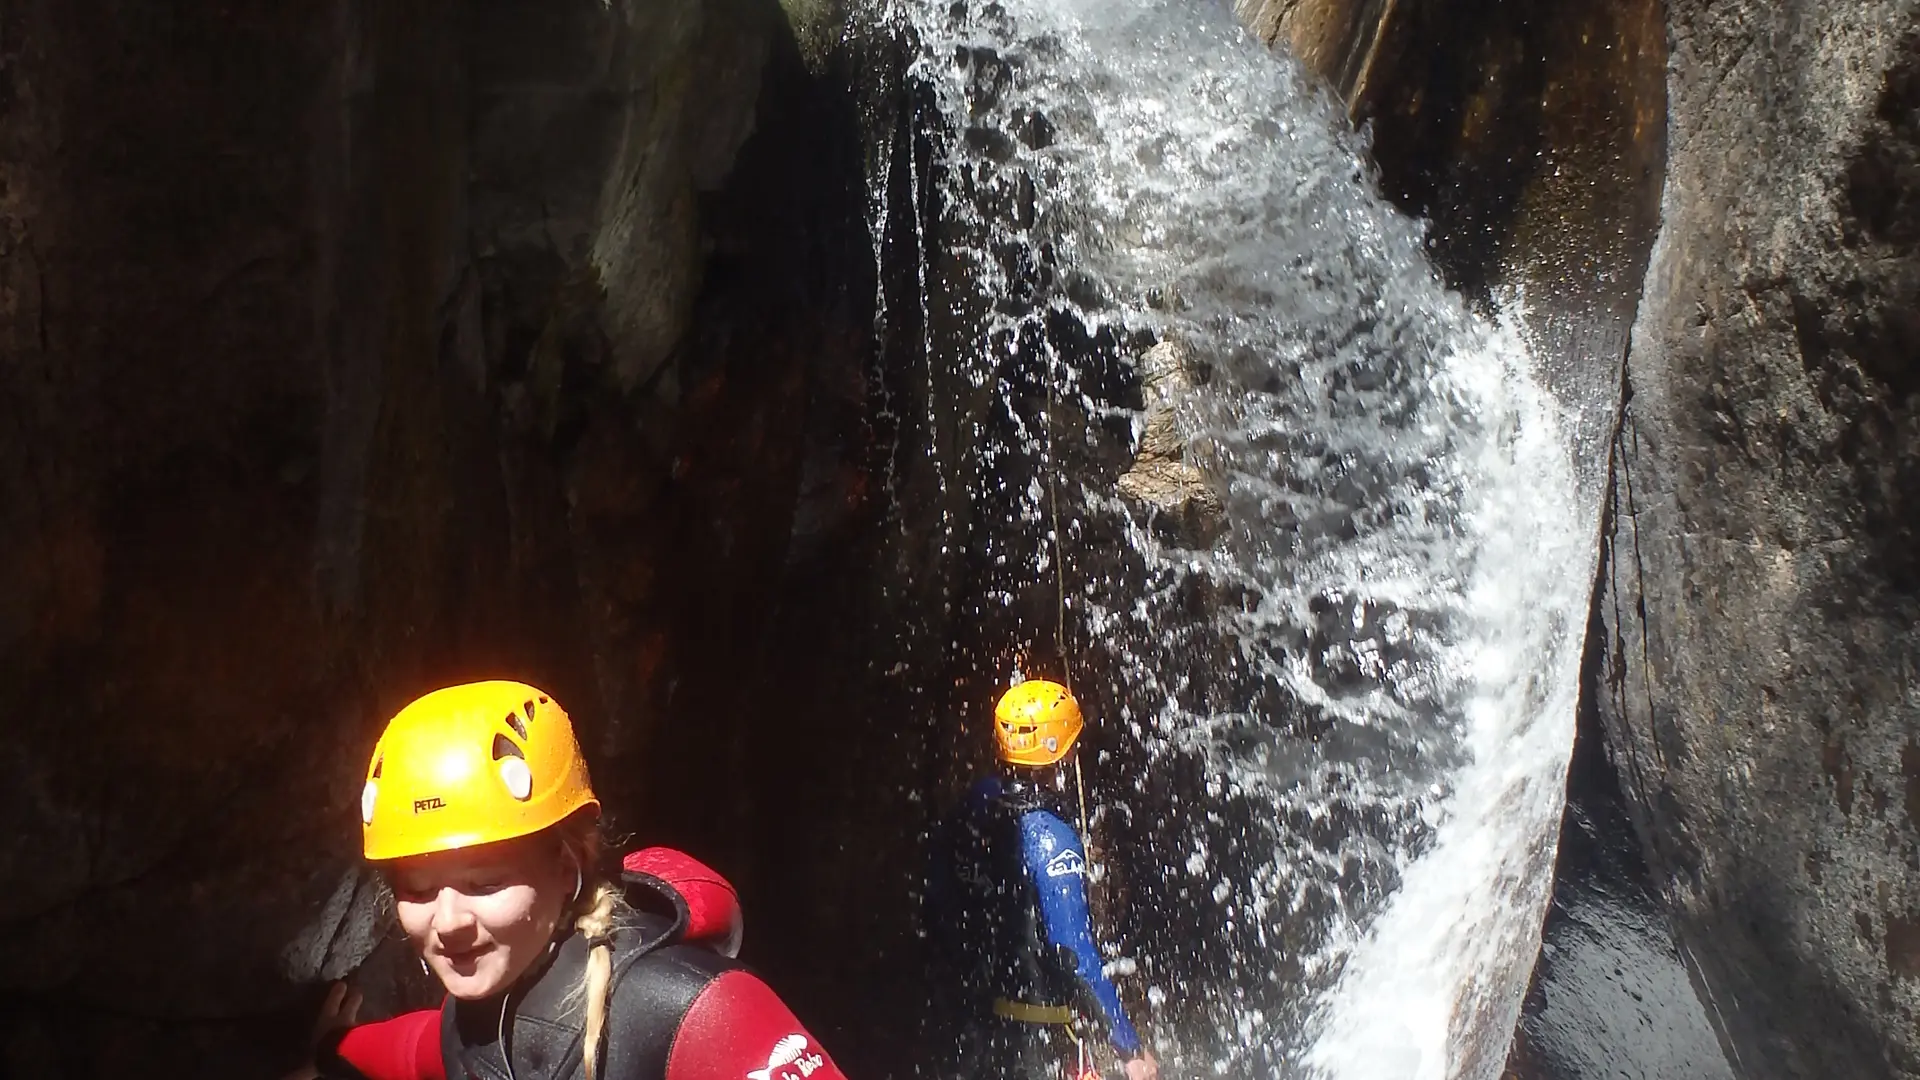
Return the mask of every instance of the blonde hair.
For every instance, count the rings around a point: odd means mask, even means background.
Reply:
[[[573,860],[580,874],[581,889],[562,916],[572,915],[574,929],[585,937],[589,950],[582,980],[569,997],[577,997],[585,1006],[582,1052],[586,1080],[596,1080],[610,1001],[612,962],[611,933],[622,905],[620,889],[600,875],[599,858],[603,841],[597,820],[587,815],[577,815],[555,827],[564,852]]]

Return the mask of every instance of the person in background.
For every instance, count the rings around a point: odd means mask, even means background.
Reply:
[[[738,910],[726,882],[679,853],[654,848],[628,856],[617,877],[602,872],[598,803],[566,712],[549,695],[522,682],[491,681],[445,688],[418,699],[392,718],[371,757],[361,802],[365,857],[388,877],[400,924],[426,966],[448,991],[442,1007],[355,1027],[355,1001],[339,986],[327,1000],[315,1062],[295,1075],[374,1080],[845,1080],[837,1066],[770,988],[731,957],[738,945]]]
[[[967,1025],[960,1044],[961,1066],[979,1080],[1083,1080],[1098,1075],[1096,1036],[1123,1064],[1127,1080],[1157,1080],[1157,1061],[1144,1045],[1104,968],[1101,952],[1090,925],[1084,839],[1067,814],[1073,751],[1084,724],[1080,707],[1065,685],[1032,679],[1007,690],[994,711],[994,735],[1004,774],[976,782],[960,809],[936,829],[928,901],[929,931],[954,983]]]

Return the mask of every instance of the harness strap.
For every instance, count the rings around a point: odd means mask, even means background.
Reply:
[[[1002,997],[996,997],[992,1005],[993,1014],[1002,1018],[1024,1023],[1058,1025],[1070,1025],[1075,1018],[1070,1007],[1062,1005],[1040,1005],[1017,1001]]]

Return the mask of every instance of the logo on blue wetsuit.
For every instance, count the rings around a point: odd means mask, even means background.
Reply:
[[[1084,875],[1085,861],[1078,851],[1068,848],[1053,857],[1046,865],[1047,877],[1078,876]]]

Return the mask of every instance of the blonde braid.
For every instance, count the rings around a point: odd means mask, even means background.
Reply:
[[[619,886],[606,880],[598,870],[604,843],[596,813],[581,812],[561,823],[554,830],[563,852],[582,877],[581,889],[569,904],[566,912],[574,917],[573,927],[588,944],[588,954],[582,979],[567,996],[569,1010],[576,1004],[584,1004],[583,1059],[586,1080],[597,1080],[611,993],[612,969],[611,934],[624,906]]]
[[[583,1042],[583,1054],[586,1080],[597,1080],[599,1054],[609,1005],[612,962],[612,949],[605,937],[612,928],[618,895],[617,888],[602,882],[594,889],[591,906],[577,919],[576,928],[591,944],[581,988],[586,1008]]]

